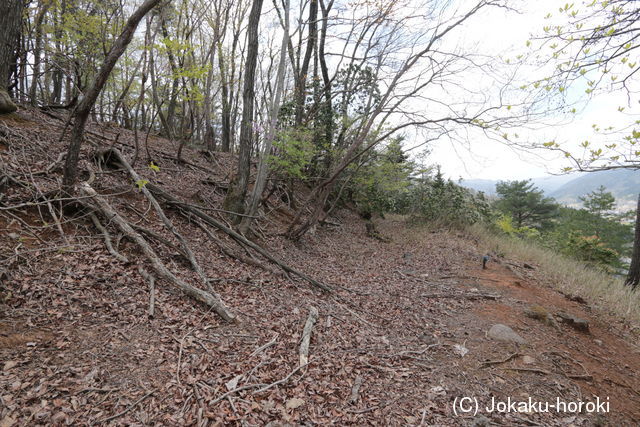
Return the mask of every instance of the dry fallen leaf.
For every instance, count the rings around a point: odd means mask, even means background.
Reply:
[[[0,427],[10,427],[14,425],[15,425],[16,421],[17,420],[8,415],[1,420],[0,421]]]
[[[233,390],[233,389],[237,388],[237,387],[239,380],[244,376],[242,375],[238,375],[226,383],[226,386],[229,391]]]
[[[14,361],[6,361],[4,365],[3,370],[7,371],[7,370],[11,369],[16,366],[17,366],[18,363]]]
[[[292,398],[287,401],[285,405],[286,409],[295,409],[305,404],[305,400],[298,398]]]

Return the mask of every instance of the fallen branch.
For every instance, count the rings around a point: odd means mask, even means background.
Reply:
[[[303,330],[302,339],[299,350],[300,361],[300,365],[306,365],[308,362],[309,349],[312,330],[318,318],[318,311],[316,307],[311,306],[309,312],[308,318],[307,319]]]
[[[203,222],[196,217],[194,221],[219,248],[224,254],[243,263],[261,268],[262,269],[278,276],[279,272],[260,262],[254,259],[238,254],[234,252],[221,240],[213,233],[209,230]]]
[[[154,239],[172,249],[176,251],[176,253],[182,255],[186,260],[187,257],[178,246],[169,241],[159,234],[151,230],[136,224],[130,223],[131,227],[137,231],[142,233]]]
[[[276,334],[273,338],[272,340],[261,346],[252,352],[249,357],[252,357],[260,353],[276,343],[279,336],[279,334]]]
[[[255,388],[260,388],[252,393],[255,394],[261,393],[268,390],[273,387],[287,382],[292,376],[303,368],[308,365],[299,365],[285,377],[273,383],[269,384],[250,384],[238,387],[226,392],[217,398],[208,402],[208,406],[212,406],[221,401],[225,399],[229,396],[233,394],[238,392]]]
[[[198,217],[205,222],[213,226],[227,234],[240,244],[251,248],[267,259],[281,268],[286,272],[293,274],[305,280],[314,286],[319,288],[327,292],[331,292],[332,288],[289,266],[276,258],[263,248],[231,229],[212,217],[206,214],[199,209],[187,204],[183,203],[154,184],[149,183],[144,187],[150,190],[153,194],[161,198],[166,202],[194,215]]]
[[[530,368],[529,368],[507,367],[509,368],[500,368],[503,370],[507,370],[523,372],[529,372],[542,374],[547,375],[551,375],[551,373],[542,369]]]
[[[358,375],[355,379],[354,382],[351,392],[351,394],[350,398],[348,402],[350,404],[356,404],[359,399],[359,391],[363,381],[362,377]]]
[[[481,368],[493,365],[505,363],[514,359],[520,356],[520,353],[513,353],[506,358],[501,360],[486,361],[481,363]]]
[[[136,401],[130,405],[123,411],[113,416],[97,421],[96,424],[104,424],[115,419],[120,417],[124,415],[130,411],[134,408],[140,403],[152,395],[157,391],[154,389],[146,394]]]
[[[138,272],[149,282],[150,296],[148,314],[149,318],[153,318],[155,313],[155,280],[154,276],[150,275],[146,270],[139,266]]]
[[[236,317],[230,312],[216,293],[208,293],[200,289],[194,287],[181,280],[168,270],[158,256],[145,239],[130,226],[108,203],[103,197],[99,196],[95,190],[87,183],[81,184],[81,191],[86,195],[91,196],[97,205],[97,209],[107,218],[110,218],[120,229],[124,234],[137,244],[150,262],[157,275],[181,289],[184,293],[214,309],[215,312],[227,321],[235,321]]]
[[[495,294],[479,294],[475,293],[465,294],[452,294],[423,294],[419,297],[426,298],[445,298],[468,299],[485,299],[496,300],[502,297],[501,295]]]

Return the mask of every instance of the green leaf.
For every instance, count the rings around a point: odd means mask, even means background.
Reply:
[[[137,180],[135,183],[137,186],[139,190],[140,190],[146,186],[149,182],[150,181],[143,179],[139,179],[141,180]]]
[[[158,172],[160,171],[160,167],[155,164],[154,162],[150,162],[149,166],[148,164],[149,169],[154,170],[152,171]]]

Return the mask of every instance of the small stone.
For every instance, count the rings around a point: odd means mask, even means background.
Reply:
[[[501,324],[494,324],[488,332],[488,336],[494,339],[502,341],[510,342],[514,342],[520,344],[526,344],[526,340],[524,339],[509,327],[505,325]]]
[[[492,425],[491,421],[486,417],[484,416],[479,416],[473,419],[472,427],[487,427]]]
[[[523,363],[528,365],[533,364],[536,362],[536,359],[530,356],[526,355],[524,356],[523,357]]]
[[[603,345],[603,341],[599,340],[600,339],[595,339],[594,341],[598,346],[602,346]]]

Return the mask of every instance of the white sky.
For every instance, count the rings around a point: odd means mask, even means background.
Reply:
[[[480,135],[475,135],[470,138],[468,149],[462,148],[460,144],[443,139],[437,142],[427,160],[428,163],[440,164],[445,175],[453,179],[463,178],[470,179],[522,179],[560,173],[561,168],[569,165],[562,155],[546,151],[537,151],[532,153],[520,152],[510,149],[503,144]],[[558,8],[564,5],[566,1],[548,0],[516,1],[513,6],[521,10],[520,14],[497,9],[488,10],[468,23],[460,35],[459,43],[464,46],[477,46],[476,51],[498,57],[513,58],[519,53],[525,51],[525,44],[532,34],[540,34],[544,25],[549,23],[543,18],[549,12],[558,14]],[[517,132],[540,142],[552,140],[573,144],[593,137],[591,124],[606,125],[629,123],[629,113],[640,114],[640,109],[636,106],[631,107],[627,105],[626,95],[617,93],[599,96],[590,102],[582,111],[578,111],[573,122],[556,127],[547,127],[534,133],[523,129]],[[618,106],[626,106],[624,113],[617,112]],[[464,6],[466,1],[460,0]]]

